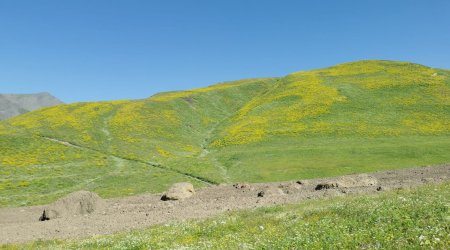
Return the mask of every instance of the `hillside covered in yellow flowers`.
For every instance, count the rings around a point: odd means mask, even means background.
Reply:
[[[46,203],[75,190],[92,190],[104,197],[122,196],[145,192],[160,192],[176,181],[191,181],[197,186],[243,181],[253,182],[276,181],[329,176],[424,165],[450,163],[450,71],[410,63],[372,60],[348,63],[317,70],[297,72],[284,77],[253,79],[218,84],[203,88],[177,92],[162,93],[140,100],[67,104],[39,110],[0,122],[0,206],[14,206]]]

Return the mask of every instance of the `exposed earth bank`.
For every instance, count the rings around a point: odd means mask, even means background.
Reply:
[[[37,240],[79,238],[102,234],[108,234],[120,231],[142,228],[157,224],[196,218],[204,218],[228,211],[268,206],[279,204],[297,203],[309,199],[315,199],[361,193],[374,193],[417,186],[432,182],[442,182],[450,179],[450,165],[426,167],[343,176],[339,177],[285,182],[252,184],[242,183],[209,187],[194,191],[192,196],[181,200],[161,199],[162,194],[148,194],[123,198],[109,199],[105,200],[92,193],[84,191],[73,193],[49,205],[18,208],[6,208],[0,209],[0,244],[25,242]],[[42,216],[45,209],[46,215]]]

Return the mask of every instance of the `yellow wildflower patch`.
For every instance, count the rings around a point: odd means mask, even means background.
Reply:
[[[340,95],[337,89],[324,85],[321,78],[315,74],[306,73],[296,74],[293,82],[276,86],[272,91],[267,94],[252,100],[239,111],[237,115],[233,120],[233,124],[225,129],[223,138],[215,140],[212,144],[214,146],[220,146],[238,144],[244,144],[254,142],[261,140],[268,134],[297,134],[306,130],[306,125],[299,122],[303,118],[316,116],[327,113],[333,103],[346,101],[345,97]]]
[[[160,156],[164,157],[168,158],[166,157],[170,157],[172,156],[172,152],[171,154],[170,152],[165,150],[158,146],[157,145],[156,150]]]
[[[416,132],[423,134],[431,134],[446,133],[450,132],[450,121],[447,117],[443,117],[435,114],[427,113],[423,113],[416,112],[412,116],[408,118],[403,120],[403,125],[407,127]]]

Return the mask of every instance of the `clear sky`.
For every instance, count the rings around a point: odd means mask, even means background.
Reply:
[[[145,98],[160,91],[179,90],[204,86],[218,82],[256,77],[281,76],[295,71],[318,68],[361,59],[386,59],[416,62],[430,66],[450,69],[450,0],[444,0],[331,0],[327,1],[249,0],[141,0],[75,0],[69,1],[53,0],[0,0],[0,93],[18,93],[49,92],[66,102]]]

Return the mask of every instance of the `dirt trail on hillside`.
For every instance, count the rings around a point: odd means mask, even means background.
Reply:
[[[397,189],[414,187],[428,183],[442,182],[450,180],[450,164],[445,166],[427,167],[351,175],[339,177],[285,182],[252,184],[242,183],[227,185],[212,186],[197,190],[192,197],[184,200],[168,201],[161,201],[161,194],[147,194],[129,197],[104,200],[88,192],[81,192],[67,196],[71,199],[63,198],[51,205],[16,208],[6,208],[0,209],[0,244],[25,242],[37,240],[79,238],[147,227],[152,225],[197,218],[203,218],[219,214],[228,211],[270,206],[280,204],[296,203],[307,200],[361,193],[374,193]],[[44,221],[38,221],[44,210],[51,211],[52,206],[65,207],[71,200],[78,206],[65,211],[70,213],[62,213],[57,217]],[[74,197],[84,197],[81,201],[74,200]]]
[[[71,142],[58,139],[46,136],[40,135],[41,138],[54,142],[70,147],[72,147],[83,150],[90,151],[102,154],[108,157],[119,159],[125,161],[129,161],[141,163],[154,168],[162,169],[162,170],[178,174],[196,181],[201,182],[207,185],[213,185],[217,183],[211,181],[206,178],[194,175],[190,173],[186,173],[182,171],[165,167],[158,163],[153,163],[145,161],[133,159],[128,159],[112,153],[104,152],[100,150],[79,145],[77,145]]]

